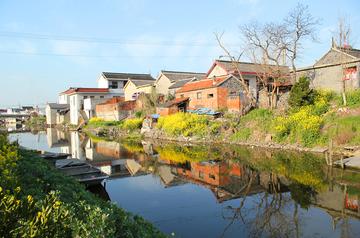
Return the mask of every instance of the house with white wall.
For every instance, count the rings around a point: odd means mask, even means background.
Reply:
[[[133,80],[154,80],[152,76],[149,74],[124,73],[104,72],[103,71],[98,79],[98,88],[108,88],[110,93],[114,93],[119,95],[120,96],[124,96],[124,88],[127,83],[130,79]]]
[[[70,123],[74,125],[78,124],[81,117],[85,120],[90,119],[94,115],[95,111],[95,107],[96,103],[93,103],[92,100],[99,102],[103,102],[107,99],[118,96],[120,95],[116,93],[111,93],[108,88],[71,88],[61,93],[67,95],[69,99],[70,111]],[[89,105],[85,108],[85,104]]]

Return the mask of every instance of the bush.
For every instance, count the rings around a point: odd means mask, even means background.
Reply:
[[[206,116],[181,112],[164,117],[159,118],[157,126],[159,129],[163,129],[168,134],[175,136],[183,135],[184,136],[205,136],[208,132],[209,121]]]
[[[299,107],[313,104],[316,96],[314,91],[309,87],[310,83],[310,82],[309,78],[305,77],[300,77],[298,82],[295,83],[290,92],[289,103],[290,107]]]
[[[137,129],[141,129],[143,120],[142,118],[134,118],[132,119],[128,119],[124,120],[123,125],[122,123],[121,128],[129,131],[133,131]]]
[[[344,94],[346,94],[346,98],[347,106],[351,107],[360,106],[360,89],[356,89],[356,90],[349,91]],[[341,95],[340,94],[337,98],[337,102],[338,106],[342,106],[343,104],[343,100]]]
[[[314,113],[313,107],[307,106],[308,107],[303,107],[298,111],[287,116],[281,116],[277,117],[274,121],[274,126],[276,138],[280,141],[283,141],[289,138],[294,142],[298,142],[305,146],[311,146],[316,143],[320,136],[320,130],[323,123],[323,118],[320,116]]]
[[[96,117],[94,117],[89,120],[88,125],[96,127],[109,126],[117,126],[122,124],[122,121],[105,121],[104,119]]]

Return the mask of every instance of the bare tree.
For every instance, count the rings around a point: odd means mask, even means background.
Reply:
[[[300,51],[302,48],[302,44],[305,39],[310,39],[316,41],[316,28],[320,23],[320,19],[313,17],[309,11],[308,5],[298,4],[288,15],[284,20],[284,25],[287,29],[286,40],[285,38],[286,44],[286,48],[287,56],[291,62],[291,64],[293,75],[293,80],[296,81],[296,61],[300,55]]]
[[[351,31],[351,27],[348,21],[343,17],[339,17],[338,22],[338,28],[336,32],[335,33],[335,43],[333,39],[332,45],[333,44],[332,48],[333,47],[340,48],[340,50],[346,53],[347,51],[351,49],[350,39]],[[343,76],[341,80],[342,80],[342,93],[343,105],[345,106],[347,105],[346,92],[346,85],[345,78],[346,70],[348,67],[348,60],[346,56],[342,54],[340,59],[341,67],[342,65]]]
[[[262,25],[256,22],[240,26],[241,33],[245,41],[243,46],[247,50],[253,63],[258,65],[262,69],[258,71],[257,77],[264,86],[269,85],[269,80],[272,81],[271,97],[270,104],[273,109],[276,102],[275,97],[278,91],[278,84],[287,77],[282,69],[283,65],[291,65],[292,69],[292,75],[293,81],[296,81],[296,62],[301,52],[303,41],[309,38],[316,41],[315,33],[316,27],[320,22],[319,19],[314,18],[310,13],[308,7],[299,3],[288,15],[281,23],[269,23]],[[238,62],[244,51],[240,55],[239,57],[235,57],[221,41],[221,35],[216,34],[216,39],[228,58],[233,62],[233,66],[239,74],[245,92],[250,100],[248,107],[251,108],[256,106],[256,100],[250,91],[243,76],[240,71]]]
[[[242,88],[244,90],[247,100],[241,104],[245,104],[244,105],[242,109],[242,113],[244,114],[251,110],[252,108],[256,107],[256,99],[250,89],[249,86],[246,81],[242,74],[242,72],[240,68],[238,63],[243,53],[242,51],[238,56],[234,56],[227,48],[224,44],[223,45],[222,38],[223,34],[219,34],[215,33],[215,36],[217,41],[219,45],[225,53],[227,58],[231,61],[232,65],[232,66],[235,70],[237,78],[238,77],[239,77]]]
[[[284,81],[287,73],[283,67],[286,63],[285,55],[286,45],[285,39],[286,39],[287,30],[284,25],[271,23],[263,25],[261,25],[256,22],[252,22],[252,23],[241,26],[240,29],[246,44],[247,52],[252,62],[258,65],[257,77],[264,88],[270,85],[272,86],[271,90],[270,103],[271,108],[274,108],[277,101],[275,97],[278,91],[278,86],[280,82]]]

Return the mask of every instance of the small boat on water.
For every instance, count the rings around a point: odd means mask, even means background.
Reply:
[[[76,159],[58,159],[60,160],[56,160],[55,165],[56,168],[66,175],[74,178],[80,182],[89,185],[97,184],[102,182],[103,180],[108,178],[109,176],[101,171],[101,170],[91,165],[85,161],[80,160]]]

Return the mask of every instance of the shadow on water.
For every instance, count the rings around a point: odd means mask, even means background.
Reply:
[[[173,233],[181,237],[237,237],[241,236],[262,237],[306,237],[310,236],[331,237],[356,237],[360,229],[359,197],[360,193],[360,173],[328,167],[323,157],[315,154],[284,151],[276,151],[230,145],[182,145],[174,143],[162,143],[150,141],[107,141],[89,138],[85,135],[76,132],[66,133],[49,128],[40,140],[38,135],[16,134],[10,135],[14,139],[18,139],[20,144],[32,148],[47,147],[56,152],[69,153],[74,158],[87,161],[110,176],[105,185],[88,189],[106,200],[111,200],[128,210],[142,216],[151,221],[166,233]],[[39,145],[45,141],[47,145]]]

